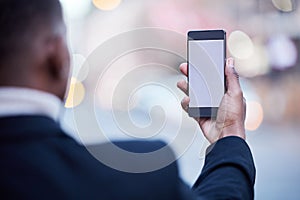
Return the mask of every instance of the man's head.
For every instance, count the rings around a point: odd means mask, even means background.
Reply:
[[[0,86],[8,86],[27,87],[42,90],[54,94],[63,100],[66,89],[69,72],[69,67],[70,61],[68,49],[66,43],[66,29],[63,20],[61,5],[58,0],[0,0]]]

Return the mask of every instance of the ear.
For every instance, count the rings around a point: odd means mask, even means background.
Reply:
[[[65,78],[68,77],[70,65],[70,57],[68,49],[65,40],[61,37],[59,36],[55,36],[57,37],[52,38],[49,45],[50,45],[48,55],[47,63],[49,74],[53,79],[54,80],[60,80]]]
[[[60,36],[56,36],[49,40],[48,47],[47,66],[46,64],[49,80],[51,85],[55,87],[52,92],[57,96],[62,99],[64,98],[67,85],[69,76],[70,66],[70,57],[66,42],[64,38]]]

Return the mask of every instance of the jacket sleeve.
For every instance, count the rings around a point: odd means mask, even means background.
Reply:
[[[242,138],[232,136],[220,139],[220,140],[208,147],[204,166],[200,175],[193,187],[193,190],[199,198],[204,199],[254,199],[255,168],[251,152],[247,144]]]

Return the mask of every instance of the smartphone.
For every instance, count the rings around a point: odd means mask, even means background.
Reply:
[[[188,91],[190,99],[188,110],[189,117],[201,117],[212,118],[216,117],[219,106],[226,90],[225,83],[226,43],[226,32],[223,30],[205,30],[201,31],[189,31],[188,34]]]

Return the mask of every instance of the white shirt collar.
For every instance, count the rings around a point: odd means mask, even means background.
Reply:
[[[54,95],[41,91],[27,88],[9,87],[0,87],[0,117],[18,116],[23,115],[37,115],[46,116],[51,118],[56,121],[60,120],[59,119],[59,115],[62,110],[62,103],[60,99]]]

